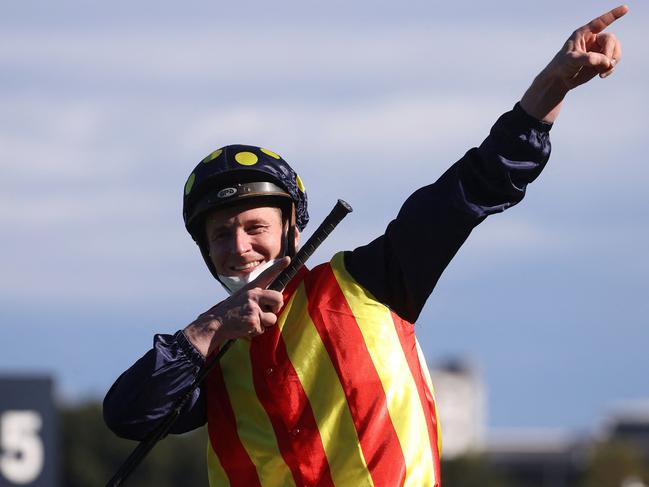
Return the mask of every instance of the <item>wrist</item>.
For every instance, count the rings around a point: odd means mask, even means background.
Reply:
[[[220,326],[216,326],[213,319],[208,323],[200,322],[198,320],[185,327],[183,331],[187,339],[191,344],[204,358],[207,357],[215,342],[219,344],[221,340],[217,337]],[[220,321],[216,323],[220,325]]]
[[[520,105],[523,110],[531,116],[543,122],[553,123],[557,117],[561,108],[561,105],[566,95],[569,90],[561,78],[553,74],[547,67],[537,76],[523,96],[520,101]]]
[[[199,367],[203,366],[205,361],[205,357],[194,345],[190,340],[186,334],[184,329],[177,331],[174,336],[180,349],[184,351],[186,355],[192,363]]]

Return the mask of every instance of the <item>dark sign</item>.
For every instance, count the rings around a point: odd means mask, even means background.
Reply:
[[[39,487],[54,487],[56,483],[56,414],[52,396],[52,381],[48,378],[13,377],[0,375],[0,487],[18,486]]]

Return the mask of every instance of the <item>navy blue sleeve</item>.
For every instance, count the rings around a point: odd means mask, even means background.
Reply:
[[[414,323],[442,273],[475,226],[489,215],[500,212],[518,203],[524,196],[527,185],[539,175],[549,158],[551,148],[549,134],[551,124],[542,122],[530,116],[517,104],[513,110],[502,115],[493,126],[489,135],[479,147],[470,150],[434,183],[418,190],[406,200],[397,217],[390,222],[384,234],[370,243],[345,254],[345,264],[351,275],[380,301],[388,306],[404,319]]]
[[[105,422],[114,433],[121,437],[136,440],[143,440],[172,409],[177,400],[188,390],[204,363],[203,357],[189,342],[181,330],[173,335],[155,335],[153,347],[130,368],[119,377],[108,392],[103,402],[103,413]],[[206,421],[204,394],[199,387],[190,399],[171,429],[170,433],[183,433],[202,426]]]

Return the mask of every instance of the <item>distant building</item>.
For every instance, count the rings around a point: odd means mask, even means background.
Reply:
[[[609,438],[623,441],[637,448],[642,454],[646,463],[649,464],[649,400],[643,401],[629,401],[616,405],[605,424],[604,431],[604,435]]]
[[[541,429],[520,429],[502,430],[491,432],[484,448],[484,454],[490,464],[520,486],[551,487],[566,487],[579,485],[585,473],[592,465],[594,453],[598,445],[619,441],[630,446],[643,457],[645,465],[649,465],[649,401],[623,404],[607,420],[599,435],[581,436],[563,430]],[[621,481],[620,487],[648,487],[636,474],[640,472],[629,472],[628,476]]]
[[[582,439],[563,430],[541,429],[507,429],[490,433],[484,452],[485,456],[491,465],[506,475],[508,479],[515,481],[514,485],[544,487],[565,487],[577,485],[587,462],[587,449],[591,443],[590,438]]]
[[[623,403],[616,406],[598,433],[580,435],[561,429],[534,429],[526,428],[491,430],[487,436],[486,418],[486,388],[478,371],[468,361],[452,360],[439,365],[430,371],[434,387],[442,433],[442,460],[449,460],[469,454],[477,453],[512,485],[520,487],[567,487],[580,485],[593,464],[598,445],[619,441],[641,454],[645,464],[649,469],[649,400]],[[649,487],[631,470],[628,476],[621,480],[620,487]]]

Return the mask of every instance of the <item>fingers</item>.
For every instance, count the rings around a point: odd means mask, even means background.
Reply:
[[[582,67],[594,69],[597,73],[604,73],[610,69],[612,69],[612,64],[611,59],[602,53],[592,52],[586,52],[584,53],[574,53],[572,57],[577,64]]]
[[[277,316],[283,305],[283,296],[281,292],[256,288],[248,291],[248,297],[245,318],[240,321],[246,331],[246,336],[252,337],[260,335],[264,333],[265,329],[276,324],[277,320]]]
[[[269,311],[277,314],[283,305],[283,294],[277,291],[267,290],[260,290],[257,299],[258,304],[261,310],[265,312]]]
[[[266,328],[273,326],[277,323],[277,315],[283,304],[282,294],[275,291],[260,291],[269,295],[259,296],[258,307],[255,311],[248,324],[246,334],[249,337],[259,336],[265,332]],[[274,295],[279,293],[279,297]]]
[[[283,257],[283,258],[274,263],[271,267],[267,269],[253,281],[243,288],[245,290],[251,289],[258,288],[264,289],[269,286],[280,273],[289,265],[290,261],[290,257]]]
[[[597,44],[599,45],[601,53],[609,59],[609,66],[605,71],[600,73],[600,77],[604,78],[610,75],[614,68],[621,58],[621,44],[617,39],[614,34],[608,33],[602,33],[597,36]]]
[[[276,262],[256,279],[235,293],[226,300],[218,305],[219,313],[223,316],[221,320],[224,329],[223,333],[226,338],[251,338],[263,334],[265,329],[277,323],[277,316],[283,305],[283,296],[281,292],[265,289],[290,263],[290,258],[284,257]]]
[[[266,313],[262,313],[261,318],[260,324],[262,325],[262,333],[267,328],[273,326],[277,323],[277,315],[274,313],[268,312]]]
[[[622,55],[622,51],[621,42],[620,42],[616,39],[615,47],[613,57],[614,61],[615,59],[616,64],[620,62]]]
[[[618,43],[617,39],[614,34],[610,33],[603,33],[596,36],[596,42],[600,48],[600,52],[606,56],[610,59],[613,59],[616,45]]]
[[[263,334],[266,329],[277,323],[277,316],[284,304],[283,296],[281,292],[266,289],[255,288],[247,290],[243,289],[211,308],[197,319],[203,328],[209,328],[219,342],[229,339],[250,338]]]
[[[627,5],[621,5],[602,15],[594,19],[590,22],[576,30],[596,34],[601,32],[618,19],[625,15],[629,9]]]

